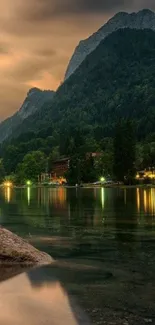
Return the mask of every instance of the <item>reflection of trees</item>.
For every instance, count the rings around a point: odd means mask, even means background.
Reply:
[[[81,255],[94,253],[102,254],[103,248],[111,244],[110,237],[116,243],[121,251],[126,244],[127,249],[134,249],[133,243],[140,227],[146,229],[154,224],[155,202],[155,189],[113,189],[103,188],[87,189],[79,188],[67,189],[62,187],[60,188],[37,188],[39,189],[32,188],[20,190],[10,189],[9,194],[5,189],[1,189],[0,196],[1,211],[0,218],[1,224],[22,236],[35,235],[39,238],[48,236],[49,240],[54,236],[64,238],[57,243],[60,255],[62,250],[67,251],[72,254],[77,254]],[[48,248],[47,240],[44,244],[44,249]],[[51,240],[51,250],[53,244]],[[65,237],[67,241],[64,243]],[[42,244],[40,241],[40,249]]]
[[[18,232],[19,235],[24,236],[37,231],[42,228],[46,227],[44,207],[38,206],[36,196],[36,190],[32,188],[29,192],[28,189],[20,190],[16,190],[10,189],[11,192],[9,192],[10,198],[8,205],[8,197],[6,191],[8,189],[2,189],[0,195],[1,211],[1,224],[13,231]]]
[[[99,230],[100,231],[102,226],[103,226],[102,222],[104,211],[104,189],[95,189],[89,188],[91,189],[76,189],[67,191],[67,201],[69,202],[70,206],[70,224],[71,228],[73,225],[75,231],[79,232],[79,231],[83,232],[83,233],[88,231],[92,232],[92,233],[96,231],[95,228]]]
[[[93,239],[101,233],[103,228],[102,219],[104,204],[103,189],[85,189],[75,189],[55,188],[48,189],[48,188],[28,188],[21,190],[11,190],[10,203],[8,204],[7,196],[1,197],[1,201],[2,213],[5,217],[5,224],[7,224],[9,229],[16,232],[21,236],[34,235],[45,237],[59,236],[72,238],[74,242],[72,249],[76,251],[88,251],[94,244]],[[63,243],[60,240],[58,244],[61,251]],[[41,249],[41,245],[48,245],[47,242],[39,243]]]
[[[122,189],[117,191],[117,194],[114,201],[115,217],[115,232],[118,243],[118,245],[120,241],[120,247],[122,246],[123,249],[122,243],[125,243],[134,242],[136,230],[137,230],[137,223],[136,206],[136,202],[135,189],[131,190]]]

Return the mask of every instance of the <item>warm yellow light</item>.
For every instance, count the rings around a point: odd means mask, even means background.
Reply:
[[[140,177],[138,173],[136,176],[136,179],[139,179]]]
[[[144,208],[145,214],[147,211],[147,193],[145,189],[144,191]]]
[[[6,187],[11,187],[13,184],[11,182],[7,181],[6,182],[5,181],[3,185]]]
[[[138,187],[136,191],[137,191],[137,207],[139,213],[140,211],[140,192]]]
[[[10,202],[11,194],[11,190],[9,185],[6,190],[7,191],[6,195],[8,203]]]
[[[148,175],[149,178],[154,179],[155,177],[155,175],[151,173],[151,174]]]

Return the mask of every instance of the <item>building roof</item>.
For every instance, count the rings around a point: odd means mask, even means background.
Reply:
[[[69,160],[69,158],[65,157],[67,158],[61,158],[57,160],[56,159],[53,163],[65,162]]]

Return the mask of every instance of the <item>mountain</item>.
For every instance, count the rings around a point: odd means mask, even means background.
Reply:
[[[155,132],[154,121],[155,117],[155,33],[151,30],[143,30],[121,29],[107,36],[92,53],[88,55],[73,75],[61,85],[55,94],[53,100],[44,105],[41,109],[25,120],[14,132],[12,142],[18,147],[21,142],[27,142],[24,146],[24,152],[38,148],[46,152],[51,151],[54,146],[59,146],[61,154],[68,154],[71,147],[78,151],[79,146],[84,146],[82,150],[88,150],[86,144],[91,141],[96,143],[99,149],[102,145],[102,142],[105,137],[112,137],[115,125],[120,118],[131,118],[135,123],[135,128],[138,140],[143,140],[147,137]],[[25,135],[19,135],[25,132]]]
[[[52,100],[54,95],[54,91],[47,90],[43,90],[43,91],[37,88],[33,88],[31,89],[30,89],[24,102],[18,112],[1,123],[0,124],[0,142],[2,142],[6,139],[13,134],[14,130],[18,128],[19,125],[29,117],[30,117],[46,103]]]
[[[78,67],[84,60],[88,54],[90,54],[99,44],[103,39],[111,33],[121,28],[142,29],[150,29],[155,30],[155,13],[150,10],[146,9],[145,9],[143,10],[142,10],[137,13],[133,13],[129,14],[125,12],[122,12],[118,13],[112,18],[103,26],[95,33],[87,39],[82,41],[81,40],[78,46],[77,46],[73,55],[70,61],[65,75],[65,79],[67,79]]]
[[[127,27],[137,29],[147,29],[145,28],[155,29],[155,14],[151,11],[147,9],[134,13],[130,14],[123,12],[117,14],[112,18],[102,27],[96,33],[91,36],[86,40],[81,42],[77,48],[71,60],[66,73],[66,81],[68,81],[68,77],[78,70],[78,68],[81,64],[99,45],[101,41],[102,42],[109,36],[119,29],[126,29]],[[28,93],[26,98],[20,110],[14,115],[8,119],[0,123],[0,142],[2,142],[9,137],[16,136],[23,132],[30,131],[33,129],[34,125],[31,125],[32,121],[36,126],[35,119],[39,119],[40,128],[46,128],[46,123],[45,118],[46,112],[51,105],[50,103],[53,98],[54,92],[50,91],[42,91],[36,88],[32,88]],[[61,89],[68,87],[65,81],[64,86],[60,87],[60,92],[58,88],[57,94],[61,93]],[[41,110],[42,106],[44,106],[44,111]],[[76,96],[73,94],[73,98]],[[62,97],[60,96],[60,102]],[[28,118],[28,123],[26,122]]]
[[[43,104],[53,99],[54,91],[48,90],[41,90],[37,88],[34,88],[30,89],[25,100],[18,113],[21,118],[24,119],[33,114],[43,106]]]

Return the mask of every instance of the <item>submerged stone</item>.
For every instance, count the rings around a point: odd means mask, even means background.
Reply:
[[[52,257],[44,252],[42,252],[38,250],[23,239],[4,228],[0,227],[0,263],[1,265],[10,264],[33,265],[40,265],[49,264],[53,262],[53,261]]]

